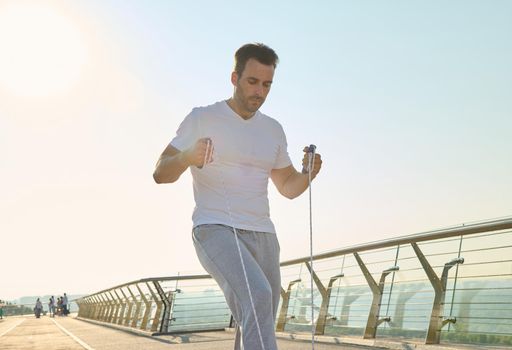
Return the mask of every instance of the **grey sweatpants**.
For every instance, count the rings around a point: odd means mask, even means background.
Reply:
[[[279,254],[280,248],[275,234],[237,229],[240,247],[247,274],[264,346],[264,349],[262,348],[257,326],[237,246],[232,228],[224,225],[201,225],[194,228],[193,233],[194,245],[199,259],[203,267],[216,281],[222,290],[237,325],[234,350],[256,350],[277,350],[274,328],[278,305],[280,300],[281,281],[280,277]]]

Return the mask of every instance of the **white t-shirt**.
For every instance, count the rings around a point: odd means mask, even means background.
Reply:
[[[205,224],[223,224],[242,229],[275,233],[275,228],[270,218],[268,196],[268,182],[271,170],[284,168],[292,164],[287,151],[286,136],[280,124],[275,120],[257,111],[254,116],[247,120],[243,119],[230,108],[225,100],[209,106],[194,108],[181,124],[174,139],[169,144],[181,151],[188,149],[200,138],[207,137],[211,138],[214,147],[213,162],[200,169],[194,166],[190,167],[193,178],[194,197],[196,204],[192,218],[194,226]]]

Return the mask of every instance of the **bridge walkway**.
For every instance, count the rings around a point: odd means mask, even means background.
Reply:
[[[225,350],[233,348],[234,332],[203,332],[151,337],[142,336],[76,319],[75,317],[59,317],[51,318],[43,315],[40,319],[30,316],[25,317],[9,317],[0,322],[0,349],[5,350],[136,350],[170,350]],[[279,350],[295,350],[312,348],[309,341],[303,340],[278,339]],[[315,350],[358,350],[372,348],[359,346],[321,343],[316,342]]]

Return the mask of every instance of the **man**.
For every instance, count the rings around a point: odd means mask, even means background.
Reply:
[[[66,316],[69,314],[68,305],[68,298],[65,292],[63,298],[62,296],[62,301],[63,315]]]
[[[54,317],[55,315],[55,300],[53,295],[52,295],[49,300],[49,309],[50,317]]]
[[[242,343],[245,350],[277,350],[274,328],[281,288],[279,259],[279,246],[270,216],[267,190],[269,176],[282,196],[292,199],[303,193],[308,187],[308,174],[302,174],[294,168],[288,155],[286,138],[280,123],[259,111],[271,88],[278,57],[272,49],[262,44],[246,44],[235,53],[235,68],[231,75],[234,92],[231,98],[206,107],[195,108],[182,122],[175,137],[165,149],[157,163],[153,176],[157,183],[171,183],[176,181],[184,171],[190,168],[193,179],[196,206],[193,215],[193,241],[199,259],[204,268],[216,280],[223,292],[237,325],[235,349],[240,349]],[[316,153],[312,173],[312,179],[318,174],[322,163],[320,155]],[[305,153],[302,165],[307,164],[309,156]]]
[[[37,299],[34,310],[36,318],[40,318],[40,316],[42,312],[43,308],[42,304],[39,297]]]

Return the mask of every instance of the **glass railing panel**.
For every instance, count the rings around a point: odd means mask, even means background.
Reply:
[[[286,289],[291,281],[293,281],[299,278],[302,272],[302,269],[306,269],[306,266],[303,264],[295,264],[297,265],[292,265],[281,268],[281,284],[284,289]]]
[[[311,311],[312,307],[311,300],[311,293],[313,293],[313,304],[314,318],[315,320],[318,314],[318,309],[322,299],[315,284],[313,283],[313,290],[311,290],[311,280],[309,270],[304,266],[300,271],[298,277],[301,281],[295,284],[291,292],[288,311],[288,320],[284,331],[296,332],[300,332],[304,331],[307,332],[311,330]]]
[[[329,315],[331,319],[327,324],[325,331],[325,335],[353,335],[362,336],[367,320],[368,314],[372,300],[372,295],[366,282],[350,284],[350,279],[341,278],[332,291],[331,302],[329,306]]]
[[[507,230],[503,231],[489,233],[482,233],[464,237],[462,246],[462,250],[464,251],[479,250],[500,247],[508,247],[512,245],[512,231]]]
[[[315,272],[322,282],[322,284],[326,287],[331,277],[339,274],[342,272],[343,264],[343,256],[337,257],[327,259],[315,260],[313,266]],[[309,275],[309,272],[306,268],[306,270]]]
[[[477,235],[463,238],[461,256],[465,259],[464,264],[458,266],[457,279],[453,293],[453,300],[447,301],[447,306],[450,310],[450,316],[456,317],[456,324],[450,324],[442,330],[442,341],[465,342],[500,345],[512,345],[512,247],[510,246],[512,235],[510,231],[497,233]]]
[[[369,312],[373,299],[373,295],[366,279],[357,261],[351,253],[345,257],[343,271],[344,277],[340,278],[333,287],[331,294],[331,298],[328,310],[328,316],[325,334],[330,335],[362,335],[366,326]],[[396,247],[384,249],[379,249],[374,251],[364,252],[359,255],[372,276],[374,280],[378,283],[383,270],[387,269],[395,264],[396,252]]]
[[[218,286],[213,279],[203,279],[199,280],[183,280],[178,282],[177,289],[174,285],[174,292],[173,306],[171,315],[172,319],[169,328],[169,332],[216,329],[221,329],[229,326],[231,315],[223,294]]]
[[[415,338],[423,338],[427,330],[431,312],[434,293],[433,289],[415,253],[409,244],[400,246],[396,264],[400,268],[388,279],[394,283],[387,283],[383,297],[383,304],[381,308],[380,317],[390,316],[391,321],[382,323],[378,329],[377,336],[382,337],[397,336]],[[446,249],[451,249],[445,245],[438,245]]]
[[[371,251],[367,251],[359,253],[359,255],[369,271],[374,277],[378,281],[383,270],[395,265],[395,261],[397,252],[396,251],[397,247],[392,247],[390,248],[382,249]]]
[[[512,234],[510,222],[497,224],[493,222],[482,226],[509,229],[474,234],[474,228],[465,226],[454,227],[447,231],[445,237],[458,233],[459,228],[470,235],[441,238],[444,233],[437,231],[417,235],[421,241],[417,244],[439,279],[446,266],[453,266],[448,270],[444,299],[441,304],[441,318],[450,322],[442,326],[442,341],[450,342],[512,345]],[[415,234],[389,243],[382,241],[362,246],[359,255],[377,284],[383,271],[397,264],[399,270],[386,275],[378,318],[386,316],[391,320],[380,324],[377,329],[377,337],[387,337],[424,338],[429,326],[434,299],[434,289],[410,242],[414,240]],[[373,294],[353,253],[359,246],[323,254],[324,259],[314,260],[314,271],[325,289],[332,277],[337,276],[332,286],[327,311],[325,335],[353,335],[362,336],[368,320]],[[212,279],[201,276],[177,276],[163,279],[159,282],[164,293],[172,303],[169,332],[173,332],[215,329],[229,326],[230,314],[221,291]],[[311,289],[311,278],[306,263],[296,263],[282,267],[282,287],[286,290],[290,282],[295,283],[291,291],[285,331],[310,332],[312,323],[317,321],[322,301],[320,290],[315,282]],[[154,288],[149,289],[141,282],[137,282],[141,292],[135,286],[135,282],[129,287],[136,297],[129,295],[128,288],[122,289],[132,303],[134,299],[141,305],[135,323],[140,328],[146,309],[144,297],[149,303],[148,323],[144,330],[150,329],[152,319],[156,319],[157,306]],[[137,312],[134,304],[131,309],[121,310],[125,315],[114,312],[118,318],[129,318]],[[102,307],[101,318],[106,319],[111,312],[112,306]],[[113,300],[108,291],[96,294],[108,300]],[[464,258],[464,264],[455,264],[454,259],[460,257]],[[429,241],[423,241],[432,234],[434,238]],[[371,246],[379,249],[368,250]],[[293,261],[306,261],[302,258]]]
[[[420,248],[425,256],[432,256],[434,257],[440,254],[453,255],[457,255],[459,250],[460,244],[460,237],[450,237],[452,238],[447,238],[430,241],[425,241],[417,243]]]

